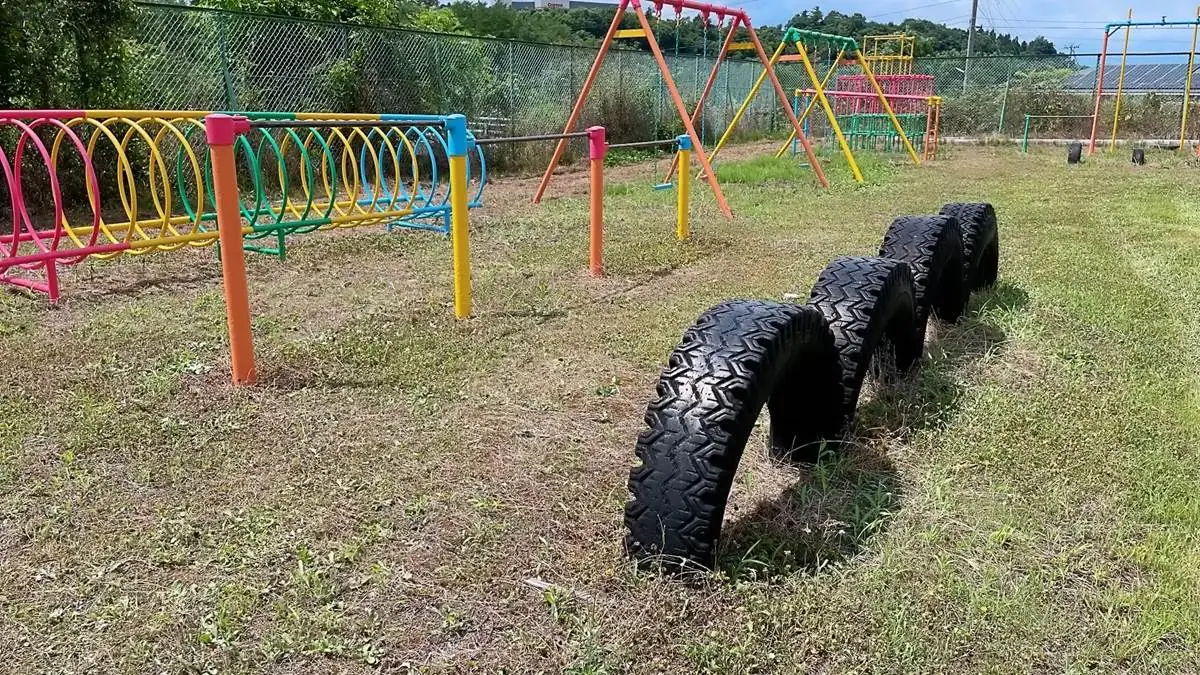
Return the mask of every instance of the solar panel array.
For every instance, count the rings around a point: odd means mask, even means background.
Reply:
[[[1182,94],[1187,76],[1187,63],[1178,64],[1130,64],[1126,66],[1124,90],[1131,93],[1146,93],[1153,92]],[[1067,90],[1093,90],[1096,78],[1096,68],[1090,68],[1078,72],[1068,77],[1064,85]],[[1120,73],[1120,65],[1105,66],[1104,78],[1106,91],[1115,91]],[[1192,75],[1192,91],[1200,90],[1200,68],[1196,68]]]

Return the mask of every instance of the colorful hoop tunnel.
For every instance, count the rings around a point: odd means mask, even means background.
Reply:
[[[75,110],[0,110],[0,161],[6,199],[0,195],[0,217],[11,216],[11,226],[0,232],[0,281],[59,298],[57,267],[97,259],[214,245],[218,238],[210,159],[204,128],[205,111]],[[239,113],[253,120],[312,121],[313,126],[257,127],[236,141],[235,151],[243,185],[240,207],[246,249],[284,256],[286,236],[326,229],[382,225],[450,233],[450,177],[438,168],[448,163],[449,149],[442,116],[270,113]],[[468,164],[469,206],[480,207],[487,182],[486,158],[473,142]],[[272,247],[257,245],[263,239],[274,239]],[[372,122],[363,128],[346,122]]]

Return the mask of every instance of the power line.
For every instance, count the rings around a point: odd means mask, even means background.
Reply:
[[[943,1],[894,11],[879,13],[874,13],[872,18],[876,18],[908,13],[918,10],[947,5],[952,4],[957,4],[962,0],[945,0]],[[909,18],[919,18],[910,16]]]

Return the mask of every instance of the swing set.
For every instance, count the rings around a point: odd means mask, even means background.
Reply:
[[[856,182],[862,183],[864,179],[850,144],[847,140],[827,94],[837,95],[845,92],[828,91],[826,87],[841,65],[858,65],[874,93],[878,105],[883,110],[914,164],[920,166],[920,159],[909,138],[909,134],[897,117],[891,103],[870,67],[870,59],[866,57],[856,41],[852,38],[789,27],[768,64],[734,116],[712,153],[714,159],[731,137],[736,127],[759,92],[768,73],[773,77],[776,63],[797,62],[802,63],[811,87],[805,91],[812,93],[807,109],[797,115],[793,110],[793,118],[804,122],[817,104],[821,106]],[[823,47],[831,53],[836,52],[824,77],[819,77],[807,52]],[[805,147],[809,147],[803,128],[797,127],[776,156],[780,158],[797,139],[803,140]],[[786,53],[790,46],[795,53]]]
[[[707,27],[714,14],[719,35],[726,18],[730,19],[729,29],[705,86],[693,110],[689,112],[675,82],[641,0],[620,0],[616,7],[614,18],[564,128],[563,134],[572,133],[576,128],[589,95],[614,41],[622,39],[645,39],[660,71],[663,83],[690,140],[696,160],[700,166],[700,176],[709,186],[723,215],[732,219],[732,212],[717,179],[696,127],[702,119],[704,105],[715,86],[720,66],[732,51],[754,51],[764,68],[762,80],[770,79],[781,108],[787,117],[821,186],[828,187],[829,183],[811,144],[802,132],[801,124],[791,107],[788,96],[782,86],[745,10],[691,0],[653,0],[651,13],[661,18],[665,5],[674,9],[678,28],[684,10],[698,11],[704,20],[707,52]],[[569,140],[563,139],[558,144],[532,200],[536,205],[543,198]],[[620,29],[627,10],[632,10],[640,27],[631,29]],[[676,160],[664,181],[656,185],[655,189],[668,189],[674,186],[671,179],[677,167]],[[742,42],[734,42],[740,28],[745,29],[749,40]],[[648,141],[637,144],[615,144],[612,148],[641,146],[661,142]],[[676,139],[662,140],[661,144],[674,144]]]
[[[1126,21],[1106,24],[1101,51],[1097,59],[1094,105],[1088,150],[1088,155],[1093,155],[1096,151],[1106,74],[1106,62],[1110,37],[1124,29],[1124,38],[1119,69],[1110,139],[1108,145],[1108,152],[1113,152],[1117,145],[1125,85],[1130,37],[1133,28],[1192,28],[1191,46],[1188,57],[1184,84],[1182,112],[1180,123],[1179,150],[1183,151],[1187,142],[1188,119],[1192,104],[1192,87],[1197,55],[1197,41],[1200,36],[1200,8],[1197,8],[1197,18],[1185,21],[1167,21],[1165,17],[1160,21],[1138,22],[1133,21],[1133,10],[1129,8]],[[1200,146],[1196,152],[1200,156]]]

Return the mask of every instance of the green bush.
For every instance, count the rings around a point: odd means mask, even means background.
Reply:
[[[129,71],[134,12],[132,0],[22,0],[18,2],[0,1],[0,108],[58,108],[121,107],[135,100],[130,83]]]

